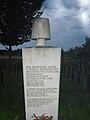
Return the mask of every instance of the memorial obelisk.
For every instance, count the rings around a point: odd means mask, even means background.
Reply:
[[[61,55],[61,48],[48,46],[45,45],[45,41],[50,39],[51,38],[50,33],[50,29],[49,20],[46,18],[36,18],[33,23],[31,39],[36,40],[37,44],[37,46],[28,48],[24,48],[22,49],[23,63],[23,76],[24,86],[25,104],[25,108],[26,120],[58,120],[58,115],[59,99],[59,95],[60,77],[60,73]]]

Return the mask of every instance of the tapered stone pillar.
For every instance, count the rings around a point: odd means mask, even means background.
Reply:
[[[24,86],[25,104],[25,106],[26,120],[57,120],[58,118],[59,97],[60,76],[60,72],[61,54],[61,49],[56,47],[51,47],[45,46],[45,40],[47,40],[51,38],[50,34],[50,30],[49,21],[47,18],[38,18],[34,20],[34,21],[32,29],[32,33],[31,37],[32,39],[37,41],[37,45],[36,47],[28,48],[24,48],[22,49],[23,63],[23,68]]]

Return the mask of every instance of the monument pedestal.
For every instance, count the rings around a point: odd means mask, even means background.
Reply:
[[[60,77],[60,72],[61,54],[61,50],[60,48],[44,47],[37,47],[33,48],[26,48],[22,49],[23,63],[23,67],[24,85],[25,105],[26,119],[27,120],[57,120],[58,118],[58,113],[59,99],[59,95]]]

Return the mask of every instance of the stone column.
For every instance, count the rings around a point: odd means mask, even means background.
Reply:
[[[32,29],[32,33],[31,37],[32,39],[37,41],[37,46],[35,47],[29,48],[25,48],[22,50],[23,62],[23,68],[24,86],[25,104],[26,120],[58,120],[58,113],[59,99],[60,73],[61,55],[61,49],[56,47],[51,47],[45,46],[45,41],[50,39],[51,38],[50,34],[50,30],[49,21],[47,18],[38,18],[34,20]]]

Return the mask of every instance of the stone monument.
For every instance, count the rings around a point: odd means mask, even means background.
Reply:
[[[31,38],[37,41],[37,47],[25,48],[22,49],[23,63],[23,68],[24,86],[25,104],[25,106],[26,120],[58,120],[58,115],[59,99],[59,95],[60,77],[60,73],[61,55],[61,48],[54,47],[48,46],[45,45],[45,40],[47,40],[51,38],[50,34],[50,30],[49,21],[47,18],[36,18],[33,23],[32,32]]]

